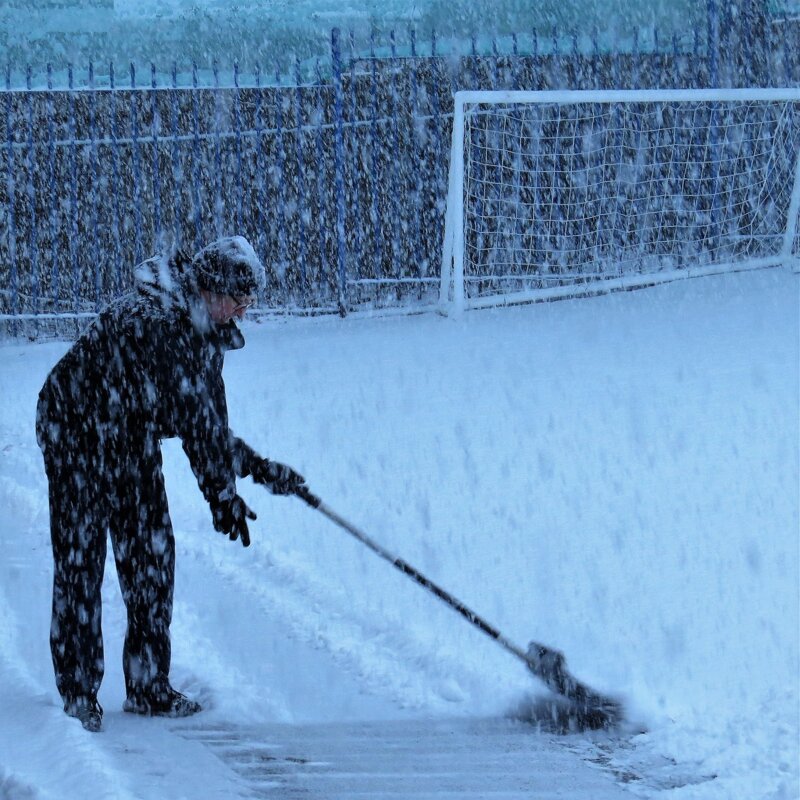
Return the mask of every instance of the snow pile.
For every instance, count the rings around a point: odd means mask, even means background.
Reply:
[[[460,320],[424,317],[248,323],[246,349],[227,355],[226,374],[232,428],[262,453],[297,467],[329,505],[454,593],[521,645],[533,638],[564,650],[574,673],[599,689],[621,693],[650,733],[634,738],[635,752],[674,759],[678,772],[715,779],[661,794],[677,798],[792,798],[798,795],[798,565],[798,276],[774,270],[683,282],[634,293],[466,315]],[[240,492],[259,515],[248,551],[216,534],[178,443],[167,442],[165,470],[178,547],[173,666],[175,684],[205,701],[207,720],[304,722],[503,714],[538,687],[520,664],[321,516],[293,499],[275,498],[244,481]],[[131,719],[119,711],[123,698],[120,654],[125,622],[112,562],[105,581],[106,677],[99,697],[106,710],[106,733],[92,738],[59,712],[48,653],[50,566],[46,483],[32,425],[40,383],[67,345],[50,343],[0,347],[0,509],[0,797],[149,796],[166,758],[178,772],[158,779],[176,796],[202,784],[205,796],[225,796],[225,772],[158,721]]]

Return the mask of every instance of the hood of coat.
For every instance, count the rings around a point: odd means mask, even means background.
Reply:
[[[150,301],[163,314],[182,312],[188,315],[196,331],[211,340],[221,352],[243,348],[245,340],[234,320],[224,324],[214,323],[201,296],[196,277],[196,270],[192,258],[180,249],[169,255],[158,254],[138,265],[134,271],[136,291]]]
[[[180,249],[170,254],[157,254],[136,266],[134,270],[135,288],[141,294],[152,300],[165,311],[176,308],[190,310],[190,306],[199,299],[199,295],[191,258]]]

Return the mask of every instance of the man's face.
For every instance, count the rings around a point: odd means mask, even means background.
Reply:
[[[218,324],[225,324],[234,318],[241,320],[244,316],[247,309],[254,304],[256,298],[250,295],[234,296],[205,291],[201,292],[206,304],[209,314],[214,322]]]

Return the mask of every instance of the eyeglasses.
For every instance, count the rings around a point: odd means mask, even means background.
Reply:
[[[252,296],[244,296],[239,298],[229,295],[230,298],[235,304],[233,311],[234,314],[252,307],[256,303],[256,298]]]

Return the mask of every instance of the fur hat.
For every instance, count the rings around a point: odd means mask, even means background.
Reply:
[[[211,243],[194,255],[192,262],[198,287],[216,293],[237,297],[256,294],[258,290],[263,290],[266,282],[264,268],[250,243],[243,236],[233,236],[219,239]]]

